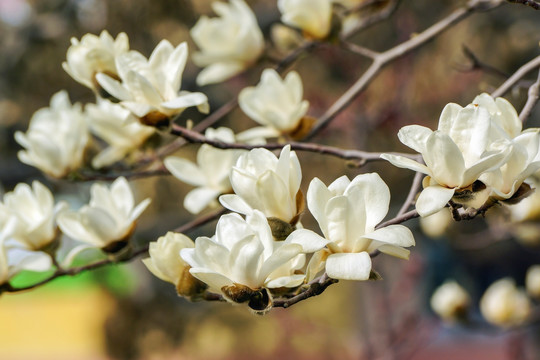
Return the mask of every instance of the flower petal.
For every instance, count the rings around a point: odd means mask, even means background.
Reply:
[[[422,217],[428,216],[437,212],[446,206],[449,200],[454,196],[455,190],[437,185],[433,185],[425,188],[420,194],[417,200],[416,205],[416,209]]]
[[[361,252],[359,253],[345,253],[331,254],[326,261],[326,271],[329,277],[334,279],[353,280],[368,280],[371,272],[372,266],[371,258],[367,252]]]

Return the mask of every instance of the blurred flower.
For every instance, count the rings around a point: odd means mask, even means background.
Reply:
[[[278,0],[278,8],[282,14],[281,21],[286,24],[301,29],[309,36],[318,39],[323,39],[328,36],[331,29],[332,11],[332,5],[331,0]]]
[[[55,206],[53,196],[49,189],[38,181],[32,182],[32,188],[26,184],[18,184],[12,192],[9,192],[4,195],[4,204],[8,211],[15,216],[17,220],[17,224],[14,238],[30,250],[42,250],[56,239],[57,232],[55,220],[60,211],[64,210],[68,205],[64,202],[60,202]]]
[[[116,79],[119,77],[119,70],[115,61],[118,56],[129,51],[129,41],[126,33],[120,33],[115,40],[106,30],[103,30],[99,37],[92,34],[87,34],[82,37],[80,41],[75,38],[71,38],[71,45],[68,49],[66,59],[62,66],[67,73],[75,80],[85,86],[93,90],[98,94],[104,97],[108,97],[96,80],[96,74],[103,73]]]
[[[483,316],[486,320],[494,325],[505,327],[517,326],[526,321],[530,313],[530,302],[524,291],[517,289],[514,281],[508,277],[494,282],[485,292],[480,301],[480,309]]]
[[[448,208],[444,208],[439,211],[433,214],[428,216],[422,217],[419,220],[421,230],[428,236],[432,238],[436,238],[444,235],[446,231],[453,221],[451,212]]]
[[[14,235],[17,230],[17,218],[4,208],[0,208],[0,286],[6,283],[14,276],[22,270],[39,271],[45,271],[51,268],[52,264],[50,257],[40,252],[33,252],[10,247],[7,246],[6,241]]]
[[[99,247],[106,251],[115,251],[120,246],[125,245],[135,226],[135,221],[146,208],[151,200],[147,198],[135,206],[133,194],[125,177],[118,177],[108,189],[105,185],[96,183],[92,185],[90,203],[77,211],[63,211],[58,218],[58,223],[62,232],[73,239],[89,244],[93,247]]]
[[[171,156],[167,157],[164,162],[165,166],[175,177],[184,182],[197,187],[197,188],[189,192],[184,199],[184,206],[190,213],[197,214],[210,205],[216,202],[217,197],[221,194],[231,192],[232,189],[229,177],[231,170],[238,158],[245,151],[241,150],[226,150],[215,148],[204,143],[199,149],[197,156],[197,164],[182,158]],[[227,128],[222,127],[218,129],[207,129],[205,134],[208,138],[222,141],[230,143],[234,142],[235,138],[233,131]]]
[[[409,251],[403,248],[415,245],[414,237],[409,229],[401,225],[392,225],[375,230],[375,226],[381,222],[388,212],[390,199],[390,192],[387,186],[377,173],[359,175],[351,181],[345,176],[340,177],[327,188],[318,178],[314,178],[310,184],[307,195],[308,208],[318,223],[328,244],[326,249],[314,255],[309,266],[309,278],[325,268],[329,277],[337,279],[352,280],[366,280],[370,277],[372,268],[369,253],[377,249],[383,253],[405,259],[409,258]],[[305,229],[301,229],[290,234],[292,239],[303,238],[306,242],[311,241],[316,242],[321,241],[321,237],[313,231]]]
[[[230,214],[222,216],[218,222],[215,235],[211,238],[205,237],[196,238],[194,249],[184,248],[180,253],[182,258],[191,266],[191,274],[208,285],[211,291],[222,293],[228,300],[239,303],[247,302],[252,309],[259,311],[267,310],[271,305],[271,295],[263,288],[270,287],[295,287],[303,280],[304,275],[288,272],[278,277],[270,275],[275,271],[284,272],[280,267],[288,263],[294,265],[291,260],[308,249],[313,249],[314,244],[306,244],[305,250],[302,240],[295,242],[288,240],[281,242],[275,242],[265,216],[255,209],[245,220],[239,214]],[[319,249],[325,244],[318,242]]]
[[[149,243],[149,253],[150,257],[142,260],[149,271],[162,280],[174,284],[179,295],[190,297],[194,296],[204,290],[205,286],[198,280],[193,277],[189,272],[190,267],[180,256],[180,250],[186,248],[192,248],[195,246],[193,241],[188,237],[180,233],[169,232],[164,236],[160,237],[157,241]]]
[[[272,24],[270,35],[272,42],[275,46],[277,50],[283,53],[287,53],[293,50],[301,44],[304,40],[302,36],[295,30],[285,25],[280,23]]]
[[[470,303],[470,298],[467,292],[455,281],[447,281],[437,288],[433,294],[430,301],[431,306],[434,312],[438,314],[444,321],[452,322],[461,318],[466,314]]]
[[[149,59],[136,51],[130,51],[121,55],[116,58],[116,64],[121,82],[105,73],[96,74],[96,79],[103,88],[116,98],[120,100],[122,105],[128,109],[136,116],[140,118],[142,123],[149,125],[160,125],[164,122],[168,122],[172,116],[180,114],[188,107],[197,106],[200,112],[206,113],[209,111],[208,100],[204,93],[196,92],[180,91],[181,82],[188,55],[187,43],[183,42],[175,48],[167,40],[163,40],[156,46]]]
[[[35,112],[30,122],[27,132],[23,133],[19,131],[15,133],[15,139],[25,150],[19,151],[18,156],[22,162],[37,168],[51,176],[60,178],[65,176],[70,172],[76,170],[82,165],[84,152],[89,140],[88,128],[79,103],[71,105],[68,95],[66,91],[60,91],[51,98],[50,107],[41,109]]]
[[[288,74],[283,81],[278,73],[272,69],[267,69],[263,71],[260,82],[256,87],[248,87],[243,89],[239,94],[238,100],[240,108],[252,119],[263,126],[244,131],[244,135],[251,131],[256,131],[257,134],[266,138],[278,137],[284,134],[292,134],[299,130],[302,121],[309,107],[309,101],[302,100],[303,94],[303,89],[301,79],[297,72],[293,71]]]
[[[529,294],[535,298],[540,299],[540,265],[535,265],[530,267],[527,271],[526,278],[526,289]]]
[[[192,59],[197,66],[205,67],[197,77],[197,84],[201,86],[207,84],[218,83],[228,79],[239,73],[248,67],[258,59],[264,50],[264,39],[254,14],[247,4],[242,0],[230,0],[229,4],[216,1],[212,3],[213,10],[219,17],[211,19],[203,15],[192,29],[190,33],[195,43],[201,51],[194,53]]]
[[[398,136],[401,142],[407,146],[422,154],[425,165],[404,157],[388,154],[380,156],[398,167],[411,169],[428,175],[423,181],[424,189],[421,193],[416,203],[416,208],[421,216],[431,215],[443,208],[451,199],[466,206],[477,208],[484,204],[490,194],[482,184],[474,184],[483,173],[499,168],[504,164],[510,154],[511,146],[509,141],[501,138],[494,141],[492,134],[501,130],[497,121],[507,118],[493,118],[486,108],[477,104],[471,104],[463,108],[456,104],[450,103],[443,109],[439,122],[438,130],[434,131],[422,126],[416,125],[405,126],[399,131]]]
[[[303,208],[303,197],[300,188],[302,175],[299,161],[295,152],[290,150],[290,144],[282,149],[279,159],[270,151],[262,148],[257,148],[240,156],[230,175],[231,184],[235,194],[228,194],[220,196],[219,200],[223,206],[233,211],[243,214],[249,214],[255,209],[260,210],[267,218],[275,218],[294,225],[298,221],[299,215]]]
[[[92,165],[95,169],[110,165],[117,161],[121,160],[127,155],[141,146],[151,135],[155,133],[155,128],[141,124],[132,116],[130,112],[119,105],[103,100],[96,105],[92,104],[88,104],[85,108],[90,129],[93,133],[110,145],[93,158]]]

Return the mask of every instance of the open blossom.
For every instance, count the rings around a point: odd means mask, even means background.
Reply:
[[[301,29],[310,36],[318,39],[322,39],[328,36],[331,29],[332,11],[332,0],[278,0],[278,8],[282,14],[281,19],[283,23]]]
[[[239,150],[226,150],[215,148],[204,143],[198,150],[196,164],[186,159],[172,156],[166,158],[164,164],[171,174],[180,180],[191,185],[196,186],[196,188],[188,193],[184,200],[184,207],[189,211],[195,215],[211,204],[214,203],[219,195],[232,191],[232,189],[229,177],[231,170],[240,155],[246,151]],[[234,142],[235,138],[234,133],[229,128],[222,128],[216,129],[208,128],[205,134],[208,138],[228,142]]]
[[[493,141],[504,139],[510,141],[510,146],[509,155],[505,163],[501,166],[481,175],[479,179],[491,188],[491,196],[497,200],[505,200],[511,198],[519,189],[525,180],[535,172],[540,169],[540,129],[528,129],[522,132],[522,124],[515,109],[508,101],[503,98],[498,98],[494,99],[489,95],[484,93],[476,97],[472,103],[483,107],[488,111],[493,122],[497,124],[490,135]]]
[[[402,143],[421,153],[426,165],[421,164],[413,160],[399,156],[388,154],[380,156],[398,167],[411,169],[428,175],[423,181],[424,189],[417,200],[416,208],[421,216],[426,216],[441,210],[453,197],[456,202],[463,202],[477,208],[483,205],[490,191],[476,192],[475,183],[484,173],[501,167],[507,160],[511,150],[511,144],[508,139],[500,138],[494,139],[493,134],[502,132],[499,122],[504,119],[493,117],[487,108],[478,104],[471,104],[463,108],[456,104],[451,103],[444,108],[440,117],[438,130],[434,131],[419,125],[404,126],[397,135]]]
[[[303,89],[301,79],[297,72],[292,71],[282,80],[279,74],[274,69],[267,69],[263,71],[260,82],[256,87],[249,87],[245,88],[240,92],[238,100],[240,108],[252,119],[263,126],[247,130],[244,134],[251,131],[256,131],[256,133],[266,138],[274,137],[278,137],[284,134],[291,134],[299,129],[301,122],[309,107],[309,101],[302,100],[303,94]]]
[[[200,67],[205,67],[197,77],[197,85],[203,85],[217,83],[228,79],[241,72],[257,60],[264,50],[264,39],[254,14],[247,4],[242,0],[230,0],[229,4],[216,1],[212,3],[213,10],[219,17],[215,18],[201,17],[190,32],[194,42],[199,47],[200,51],[193,54],[193,62]]]
[[[134,119],[130,112],[118,104],[114,104],[106,100],[102,100],[97,105],[91,104],[86,105],[85,109],[91,131],[106,142],[109,146],[103,150],[92,159],[92,167],[99,168],[110,165],[122,159],[127,155],[141,146],[157,130],[153,127],[143,125]]]
[[[125,177],[120,177],[113,182],[109,188],[102,184],[96,183],[92,185],[90,202],[77,211],[63,211],[58,218],[58,224],[63,233],[74,239],[105,250],[114,250],[115,246],[125,242],[134,229],[136,220],[149,204],[151,200],[146,198],[135,207],[133,194]]]
[[[97,73],[104,73],[110,76],[117,78],[119,72],[114,59],[121,54],[126,53],[129,49],[129,41],[126,33],[120,33],[115,40],[106,30],[103,30],[99,36],[91,34],[87,34],[82,37],[80,41],[75,38],[71,38],[71,45],[68,49],[66,59],[62,66],[69,75],[78,82],[99,94],[104,95],[101,88],[97,82],[95,77]]]
[[[71,104],[66,91],[60,91],[51,98],[50,107],[41,109],[35,112],[30,122],[27,133],[15,132],[15,139],[24,149],[17,154],[22,162],[35,167],[54,177],[62,177],[82,166],[84,152],[90,138],[86,121],[79,103]]]
[[[409,251],[403,248],[415,245],[414,237],[409,229],[401,225],[392,225],[375,230],[375,226],[382,221],[388,212],[390,199],[390,192],[387,186],[377,173],[359,175],[351,181],[345,176],[340,177],[327,187],[318,178],[314,178],[310,184],[307,195],[308,208],[317,221],[327,243],[327,248],[314,255],[310,265],[312,276],[324,268],[330,278],[350,280],[367,280],[371,273],[371,259],[368,253],[377,249],[384,253],[401,258],[408,259]],[[291,239],[302,238],[306,241],[322,241],[320,236],[311,230],[301,229],[291,233]]]
[[[218,222],[215,235],[211,238],[205,237],[196,238],[194,249],[186,248],[181,250],[180,255],[191,267],[191,274],[208,285],[210,291],[222,293],[229,300],[236,302],[250,302],[249,306],[257,310],[265,310],[269,305],[269,294],[261,289],[265,288],[297,286],[303,279],[305,275],[284,271],[281,267],[288,263],[295,266],[291,261],[303,252],[314,251],[324,246],[324,242],[307,243],[300,240],[296,242],[288,240],[277,242],[273,240],[270,228],[264,215],[258,211],[254,211],[244,220],[239,214],[230,214],[222,216]],[[261,304],[253,304],[254,298],[262,297],[266,300]],[[282,276],[271,275],[276,271]]]
[[[16,220],[16,230],[13,237],[29,250],[41,250],[55,240],[57,235],[56,226],[56,218],[59,213],[67,207],[67,203],[61,202],[55,205],[52,193],[44,185],[37,181],[34,181],[31,188],[28,184],[18,184],[13,191],[5,194],[3,199],[5,207],[9,213],[15,216]]]
[[[490,285],[480,300],[480,310],[484,318],[489,322],[495,325],[505,327],[517,326],[525,322],[530,314],[531,308],[530,301],[523,290],[518,290],[514,281],[509,278],[504,278]]]
[[[447,281],[437,288],[431,298],[430,303],[432,310],[445,321],[453,322],[465,315],[469,305],[470,305],[470,298],[467,292],[455,281]]]
[[[192,248],[195,246],[193,241],[188,237],[180,233],[169,232],[164,236],[160,237],[157,241],[149,243],[149,256],[151,257],[142,260],[146,267],[157,277],[164,281],[174,284],[179,295],[190,297],[195,296],[204,290],[205,285],[191,275],[189,271],[190,267],[180,256],[180,251],[185,248]]]
[[[290,144],[282,149],[279,159],[270,151],[262,148],[257,148],[240,156],[230,175],[231,184],[235,193],[220,196],[219,200],[224,207],[242,214],[249,214],[255,209],[260,210],[267,218],[276,218],[289,223],[296,223],[303,206],[303,197],[299,189],[302,176],[300,165],[295,152],[290,150]]]
[[[166,40],[162,40],[156,47],[148,59],[136,51],[130,51],[116,57],[116,64],[120,81],[104,73],[100,73],[96,75],[97,80],[104,89],[120,101],[122,105],[128,109],[144,123],[151,125],[155,125],[168,120],[171,116],[179,114],[189,107],[197,106],[200,112],[209,112],[207,96],[199,92],[180,91],[181,82],[188,55],[187,43],[183,42],[175,48]]]

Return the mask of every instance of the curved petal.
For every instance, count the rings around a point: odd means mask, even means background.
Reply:
[[[433,132],[432,130],[426,127],[418,125],[411,125],[403,127],[399,130],[398,135],[399,140],[405,145],[413,149],[419,153],[423,154],[426,150],[426,142],[428,138]]]
[[[190,213],[195,214],[199,213],[209,205],[212,201],[216,200],[220,193],[220,191],[211,188],[205,187],[201,187],[195,189],[191,191],[185,196],[184,201],[184,206]]]
[[[206,179],[203,173],[196,164],[190,161],[179,157],[170,156],[164,159],[164,164],[168,171],[178,179],[188,184],[195,186],[199,186],[206,185]]]
[[[298,244],[302,246],[304,253],[312,253],[317,251],[321,249],[329,243],[329,241],[310,230],[306,229],[299,229],[294,231],[286,238],[285,243],[289,243]]]
[[[367,252],[362,252],[360,253],[345,253],[331,254],[326,261],[326,271],[329,277],[334,279],[353,280],[368,280],[371,272],[372,266],[371,258]]]
[[[253,213],[253,208],[249,205],[239,196],[235,194],[227,194],[219,196],[219,202],[226,208],[230,210],[234,211],[238,213],[247,215]]]
[[[402,156],[385,153],[381,154],[381,158],[388,161],[395,166],[401,168],[405,168],[431,176],[431,172],[428,167],[413,160]]]
[[[465,163],[462,153],[454,141],[447,135],[441,132],[437,131],[430,135],[426,143],[427,151],[423,155],[426,165],[432,171],[432,176],[438,183],[452,188],[461,186],[464,172],[465,172]]]
[[[456,190],[437,185],[433,185],[425,188],[420,194],[417,200],[416,205],[416,209],[422,217],[428,216],[437,212],[446,206],[448,202],[453,196]]]

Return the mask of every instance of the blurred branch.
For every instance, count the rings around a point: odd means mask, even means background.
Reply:
[[[533,8],[536,10],[540,10],[540,2],[539,2],[535,0],[507,0],[508,2],[513,3],[521,4],[532,7]]]
[[[467,45],[462,45],[462,50],[464,54],[470,61],[470,65],[462,67],[464,68],[457,70],[462,71],[470,71],[479,70],[496,75],[507,79],[511,75],[503,71],[480,60],[473,51],[466,46]]]
[[[519,116],[522,123],[525,123],[530,116],[539,99],[540,85],[540,70],[536,82],[532,84],[529,88],[528,93],[528,97],[526,103],[523,108]]]
[[[393,61],[407,54],[417,48],[425,44],[449,28],[478,10],[484,10],[489,3],[487,0],[471,0],[463,7],[459,8],[446,17],[441,20],[419,34],[413,36],[408,40],[382,53],[374,54],[373,61],[371,65],[355,83],[320,117],[318,122],[306,137],[307,140],[323,129],[342,111],[362,93],[381,70]],[[491,9],[499,5],[487,6]]]
[[[147,255],[148,253],[149,243],[139,249],[130,252],[117,257],[113,255],[106,259],[95,262],[84,266],[67,269],[58,268],[51,276],[39,282],[26,286],[17,288],[12,286],[8,283],[0,285],[0,294],[3,292],[15,293],[36,288],[46,284],[60,277],[67,276],[74,276],[83,272],[103,267],[108,265],[128,262],[141,255]],[[185,233],[190,231],[198,227],[206,224],[216,219],[226,212],[226,209],[218,209],[220,210],[208,214],[184,224],[173,231]]]
[[[361,4],[347,12],[346,14],[357,13],[369,7],[378,5],[385,2],[389,3],[381,10],[377,11],[365,18],[354,27],[340,35],[340,40],[346,40],[356,34],[363,30],[372,26],[386,19],[392,15],[397,8],[401,0],[392,0],[388,1],[376,0],[372,0]]]
[[[498,97],[503,96],[507,92],[520,80],[530,72],[536,68],[540,67],[540,56],[537,56],[522,66],[511,76],[498,88],[492,93],[492,97]]]
[[[357,150],[350,150],[313,143],[291,142],[287,144],[275,143],[256,145],[252,145],[236,143],[229,143],[217,140],[210,139],[195,131],[173,124],[171,130],[171,134],[180,136],[188,142],[195,143],[204,143],[220,149],[238,149],[249,150],[257,148],[264,148],[270,150],[279,150],[289,144],[292,150],[305,151],[333,156],[347,160],[359,160],[361,166],[368,162],[382,160],[379,156],[383,153],[375,152],[369,152]],[[417,159],[419,155],[415,154],[397,153],[391,153],[413,159]]]
[[[415,176],[412,183],[407,197],[399,211],[397,215],[399,216],[403,215],[414,202],[417,193],[420,188],[424,174],[419,172],[416,172]]]

